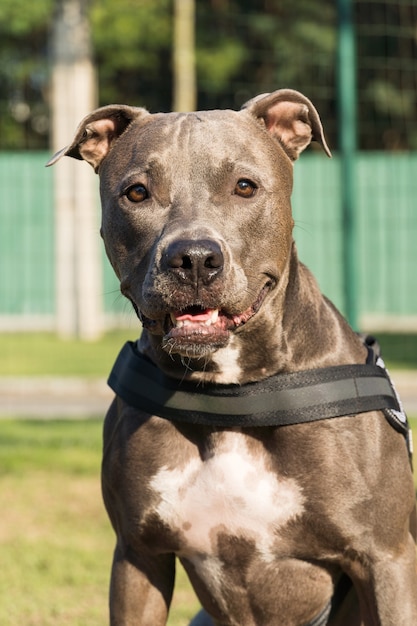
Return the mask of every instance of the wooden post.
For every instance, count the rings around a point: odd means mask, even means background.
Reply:
[[[56,274],[56,327],[59,335],[67,338],[76,336],[88,340],[96,339],[103,330],[102,299],[102,284],[99,239],[97,182],[89,165],[65,157],[54,167],[55,208]],[[52,147],[55,152],[70,142],[81,119],[97,106],[95,70],[92,64],[89,26],[83,0],[58,0],[52,36],[52,50],[53,60],[51,94],[52,116]]]
[[[195,110],[196,106],[196,88],[195,65],[195,0],[174,0],[174,48],[173,52],[174,62],[174,88],[173,111],[184,112]]]

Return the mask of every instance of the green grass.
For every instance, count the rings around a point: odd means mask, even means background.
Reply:
[[[417,369],[417,334],[405,333],[392,334],[386,333],[377,333],[376,337],[381,347],[382,354],[387,366],[392,369]]]
[[[107,591],[114,540],[114,536],[102,503],[99,479],[101,452],[101,422],[94,420],[68,421],[2,420],[0,424],[2,433],[0,440],[0,549],[1,553],[0,584],[0,623],[9,626],[104,626],[107,622]],[[169,621],[170,626],[185,626],[199,607],[182,570],[179,568],[176,591]]]
[[[74,340],[62,340],[52,333],[17,333],[0,335],[0,376],[71,376],[106,377],[118,353],[125,341],[129,339],[134,340],[139,336],[140,328],[133,325],[130,330],[117,331],[106,334],[100,341],[86,342]],[[387,365],[391,369],[417,369],[417,335],[405,334],[381,334],[377,336],[382,348],[383,355]]]
[[[106,377],[110,370],[120,349],[127,340],[135,340],[140,334],[140,325],[129,330],[117,331],[106,334],[102,339],[92,342],[88,342],[77,340],[64,340],[51,333],[13,333],[0,335],[0,343],[2,347],[0,354],[0,376],[71,376]]]

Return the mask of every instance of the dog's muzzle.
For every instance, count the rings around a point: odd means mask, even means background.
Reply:
[[[231,334],[249,321],[259,310],[272,286],[272,281],[267,281],[252,304],[242,312],[237,314],[228,313],[226,309],[220,308],[204,308],[197,305],[189,306],[182,310],[172,312],[166,316],[164,327],[164,335],[162,345],[163,349],[170,353],[176,353],[189,357],[198,357],[225,346],[228,342]]]
[[[165,310],[148,315],[134,304],[143,325],[150,333],[162,335],[162,347],[166,352],[190,358],[199,358],[226,346],[230,338],[230,334],[248,322],[259,310],[266,296],[275,283],[273,279],[266,276],[264,284],[259,286],[256,297],[252,303],[240,311],[227,305],[227,301],[230,297],[225,286],[227,264],[221,242],[210,238],[200,239],[176,239],[167,244],[161,255],[159,266],[163,287],[166,292],[163,296]]]

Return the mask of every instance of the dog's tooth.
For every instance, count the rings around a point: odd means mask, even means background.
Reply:
[[[175,315],[174,313],[170,313],[170,318],[172,322],[172,323],[175,327],[180,328],[184,326],[185,322],[182,320],[178,320]]]
[[[208,318],[204,320],[202,319],[203,315],[198,315],[194,316],[190,315],[186,317],[185,315],[180,317],[184,317],[186,319],[178,319],[175,313],[170,313],[170,318],[173,325],[177,328],[181,328],[195,324],[203,324],[209,326],[216,324],[219,316],[219,309],[214,309],[212,310],[207,310],[207,314],[203,316]]]
[[[215,309],[210,311],[210,315],[209,319],[206,320],[205,324],[206,326],[210,326],[216,324],[219,314],[219,310],[217,309]]]

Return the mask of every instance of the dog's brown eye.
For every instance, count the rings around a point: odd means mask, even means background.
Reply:
[[[245,179],[240,179],[235,186],[234,193],[244,198],[248,198],[252,197],[255,193],[257,188],[255,184],[249,180]]]
[[[148,196],[147,190],[144,186],[140,184],[136,184],[129,188],[126,193],[127,198],[132,202],[139,203],[145,200]]]

